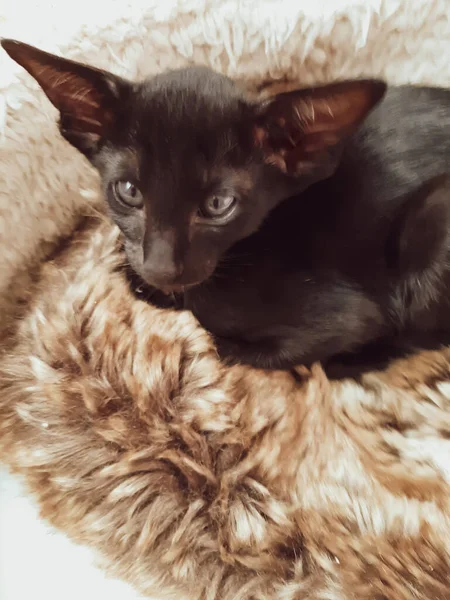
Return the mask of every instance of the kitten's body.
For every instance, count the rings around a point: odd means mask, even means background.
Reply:
[[[386,84],[375,80],[350,81],[287,92],[260,100],[251,99],[233,81],[205,69],[187,69],[161,75],[136,85],[106,72],[68,61],[15,41],[2,40],[4,49],[36,79],[60,113],[60,133],[98,168],[112,217],[122,230],[129,262],[146,284],[177,294],[177,305],[191,310],[215,336],[222,357],[263,367],[283,367],[330,358],[378,340],[420,334],[430,337],[440,329],[449,330],[448,292],[450,216],[450,184],[440,176],[450,173],[450,91],[426,88],[392,88],[385,96]]]
[[[403,87],[392,88],[356,134],[349,140],[336,173],[329,178],[314,184],[299,196],[285,201],[270,214],[260,231],[230,249],[215,277],[185,293],[184,306],[190,308],[206,328],[223,338],[222,351],[259,366],[281,366],[327,357],[356,348],[376,337],[395,335],[407,325],[409,331],[433,330],[450,327],[450,308],[444,280],[437,301],[426,302],[423,311],[419,305],[409,316],[406,304],[395,293],[395,272],[389,277],[388,260],[388,238],[392,225],[400,210],[426,181],[444,173],[450,174],[450,90]],[[425,244],[422,249],[425,257],[429,247]],[[313,326],[320,314],[320,327]],[[364,313],[368,317],[361,323]]]

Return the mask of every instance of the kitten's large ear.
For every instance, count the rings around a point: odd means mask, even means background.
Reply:
[[[447,267],[447,254],[450,249],[450,179],[446,174],[433,179],[420,188],[408,201],[403,210],[394,224],[388,242],[387,253],[388,265],[395,269],[400,278],[416,278],[430,271],[438,272]]]
[[[130,88],[130,84],[110,73],[50,54],[34,47],[14,40],[2,39],[1,44],[10,57],[23,67],[39,84],[51,102],[60,111],[60,129],[63,136],[82,153],[89,157],[95,152],[101,139],[105,136],[116,117],[119,104]]]
[[[257,117],[254,133],[255,143],[263,149],[266,162],[275,166],[288,175],[307,175],[317,171],[332,172],[338,162],[343,143],[348,136],[353,133],[383,96],[386,90],[386,84],[378,79],[341,82],[314,88],[281,93],[268,100],[263,101],[257,108]]]

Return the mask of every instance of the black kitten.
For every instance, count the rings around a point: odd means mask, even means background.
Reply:
[[[98,168],[112,217],[124,233],[128,259],[143,281],[170,294],[177,293],[176,301],[192,311],[215,336],[222,356],[264,367],[287,367],[297,363],[320,360],[358,348],[363,344],[417,327],[428,332],[442,326],[441,311],[446,314],[445,275],[447,271],[449,189],[445,181],[435,177],[450,171],[450,91],[427,88],[393,88],[385,95],[385,83],[372,80],[351,81],[283,93],[261,101],[253,100],[236,83],[205,68],[191,68],[159,75],[143,83],[131,83],[106,72],[68,61],[17,42],[3,39],[2,47],[38,81],[60,113],[60,133]]]

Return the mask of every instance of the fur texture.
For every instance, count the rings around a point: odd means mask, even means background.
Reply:
[[[94,218],[82,221],[70,244],[44,264],[27,291],[31,299],[0,368],[0,451],[16,471],[25,473],[46,518],[77,541],[99,548],[114,573],[126,578],[145,593],[174,590],[190,599],[212,598],[249,600],[254,598],[405,599],[448,598],[450,559],[450,351],[427,353],[393,365],[387,372],[367,375],[360,382],[328,381],[319,366],[293,374],[221,367],[211,342],[189,313],[164,312],[131,297],[121,266],[117,231]]]
[[[106,568],[147,594],[154,592],[192,600],[412,600],[447,599],[450,593],[450,351],[427,352],[356,381],[328,381],[318,366],[292,375],[221,367],[208,337],[189,315],[160,311],[130,297],[121,270],[116,231],[99,217],[82,218],[98,203],[97,178],[82,159],[57,135],[54,112],[30,78],[2,54],[0,66],[4,118],[0,162],[0,283],[2,356],[0,362],[0,459],[25,476],[44,516],[73,539],[100,551]],[[448,0],[416,0],[414,7],[396,0],[345,0],[320,3],[261,0],[257,12],[253,3],[184,0],[151,4],[148,0],[110,1],[107,17],[92,4],[80,18],[64,3],[52,5],[51,19],[42,19],[43,6],[26,6],[28,19],[23,20],[24,2],[5,6],[0,35],[22,39],[46,49],[132,77],[196,62],[257,83],[269,76],[298,79],[306,84],[340,77],[380,76],[392,83],[450,84]],[[76,227],[74,234],[61,245],[58,240]]]

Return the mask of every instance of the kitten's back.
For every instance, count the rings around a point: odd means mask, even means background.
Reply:
[[[370,182],[367,191],[373,190],[379,201],[385,198],[389,199],[412,190],[422,183],[442,173],[450,171],[450,90],[436,88],[403,86],[390,88],[383,100],[369,116],[359,132],[352,139],[345,154],[343,166],[349,161],[354,161],[357,153],[365,167],[363,174]]]

